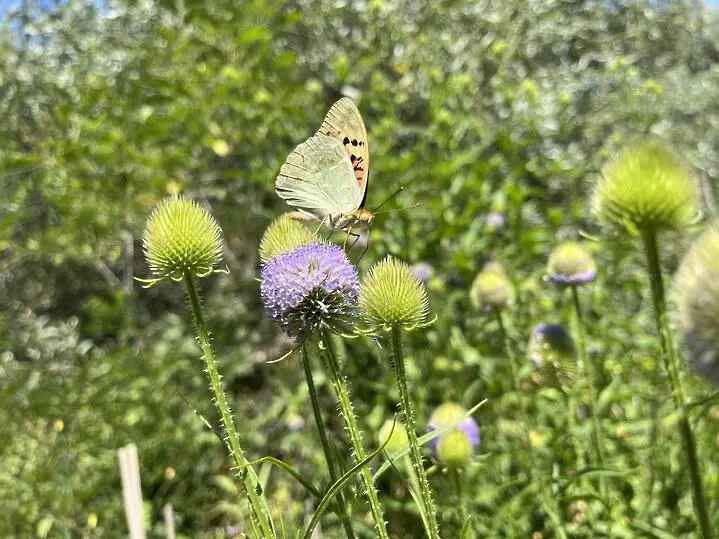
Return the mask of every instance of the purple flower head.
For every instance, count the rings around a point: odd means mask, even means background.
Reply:
[[[431,440],[430,445],[436,458],[442,461],[452,460],[456,464],[461,460],[468,461],[474,453],[480,442],[480,434],[478,425],[472,417],[466,417],[453,428]],[[427,430],[430,432],[440,429],[466,415],[467,411],[460,405],[450,402],[443,404],[436,408],[429,421]],[[459,432],[464,436],[459,436]]]
[[[560,244],[553,250],[549,258],[548,267],[549,280],[561,287],[568,286],[576,286],[586,284],[595,280],[596,274],[596,265],[591,255],[578,243],[569,241]]]
[[[566,361],[574,361],[575,351],[574,341],[561,324],[554,324],[540,323],[534,328],[528,349],[530,358],[535,365],[539,367],[546,363],[562,363]]]
[[[297,338],[324,328],[339,332],[348,331],[356,314],[356,307],[359,294],[359,277],[356,269],[349,261],[345,253],[338,245],[310,244],[272,259],[261,268],[261,297],[267,315],[279,325],[289,336]]]
[[[431,265],[425,262],[420,262],[411,266],[411,269],[415,276],[426,285],[429,281],[433,273],[433,269]]]

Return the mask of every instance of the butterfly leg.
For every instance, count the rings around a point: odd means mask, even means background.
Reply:
[[[357,262],[358,263],[359,263],[367,252],[369,248],[370,240],[370,235],[368,230],[367,235],[367,240],[365,248],[359,258]],[[359,238],[359,234],[357,238],[353,244],[357,242]]]

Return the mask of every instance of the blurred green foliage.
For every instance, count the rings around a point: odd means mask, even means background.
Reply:
[[[368,126],[372,150],[369,207],[377,205],[399,185],[406,186],[396,206],[422,202],[419,208],[377,217],[363,269],[388,252],[410,262],[426,261],[435,269],[429,286],[436,325],[411,336],[409,372],[422,425],[436,404],[452,399],[467,406],[490,399],[478,414],[484,453],[467,473],[474,524],[482,533],[508,537],[553,534],[553,518],[520,487],[531,461],[521,437],[529,432],[538,475],[572,467],[562,397],[533,379],[529,362],[522,369],[523,391],[513,393],[496,321],[473,310],[467,290],[485,261],[500,260],[519,292],[507,329],[521,358],[534,323],[570,320],[570,300],[543,282],[547,256],[554,244],[594,229],[587,202],[588,186],[607,157],[629,140],[651,133],[668,142],[691,166],[704,186],[705,213],[714,214],[713,187],[719,172],[719,18],[695,2],[532,0],[438,2],[399,0],[340,1],[308,0],[90,2],[81,0],[48,7],[41,1],[7,13],[0,37],[0,417],[0,536],[122,536],[125,528],[116,448],[136,442],[153,536],[161,537],[161,505],[173,502],[179,531],[186,537],[223,536],[244,517],[221,444],[192,410],[214,419],[181,289],[168,284],[141,291],[131,277],[146,275],[139,238],[150,209],[167,194],[180,191],[208,206],[223,228],[230,274],[202,282],[214,341],[250,459],[272,454],[320,481],[326,476],[298,359],[264,365],[287,350],[287,342],[266,320],[259,302],[257,245],[267,223],[285,209],[273,192],[276,172],[290,150],[318,127],[328,106],[343,93],[355,98]],[[599,280],[584,293],[591,354],[603,365],[600,402],[609,467],[623,472],[611,483],[619,496],[606,522],[593,523],[571,494],[556,494],[571,536],[635,536],[656,529],[681,537],[695,530],[688,484],[647,297],[648,285],[638,252],[630,241],[603,241],[591,246],[598,263]],[[388,359],[380,348],[363,341],[347,343],[347,370],[365,432],[376,432],[398,403]],[[694,416],[711,512],[719,529],[718,403],[698,405]],[[394,534],[418,538],[422,528],[399,476],[388,474],[380,484]],[[267,493],[288,531],[300,526],[310,509],[307,494],[273,469]],[[431,477],[446,522],[452,520],[452,483],[440,473]],[[665,267],[673,271],[687,241],[670,236],[664,244]],[[336,409],[324,379],[317,377],[328,414]],[[689,375],[690,393],[699,399],[711,390]],[[342,437],[341,420],[329,418],[338,441]],[[328,537],[341,529],[328,517]]]

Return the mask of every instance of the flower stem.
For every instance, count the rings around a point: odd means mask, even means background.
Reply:
[[[514,355],[512,352],[510,341],[504,323],[503,316],[501,310],[495,310],[496,317],[499,327],[500,333],[507,358],[510,367],[510,371],[512,379],[512,383],[514,391],[519,391],[520,387]]]
[[[402,348],[401,335],[399,326],[394,326],[391,331],[394,356],[394,363],[397,385],[400,397],[400,405],[407,433],[410,451],[410,460],[419,483],[421,500],[424,507],[419,509],[425,511],[428,527],[427,532],[430,539],[436,539],[440,537],[436,514],[436,508],[432,499],[431,493],[418,443],[414,418],[414,411],[410,400]]]
[[[659,333],[662,355],[672,388],[676,410],[679,414],[679,428],[689,468],[694,500],[694,508],[702,535],[706,539],[711,539],[713,536],[706,503],[695,439],[689,421],[688,412],[676,355],[668,320],[665,292],[658,251],[656,232],[650,228],[645,228],[642,232],[642,238],[647,259],[657,328]]]
[[[603,467],[603,454],[601,425],[599,420],[597,408],[597,402],[599,393],[598,386],[597,373],[594,365],[590,360],[587,354],[583,319],[580,301],[577,286],[573,285],[571,288],[576,321],[576,331],[579,353],[579,359],[583,367],[587,369],[590,388],[589,389],[589,398],[590,412],[592,423],[593,437],[595,448],[597,466]],[[606,483],[603,477],[599,477],[599,482],[600,490],[602,497],[606,497]]]
[[[307,351],[305,344],[301,348],[301,355],[306,381],[310,396],[314,417],[322,445],[330,477],[331,482],[335,483],[338,478],[337,471],[330,444],[322,417],[318,398]],[[338,515],[342,522],[348,539],[354,539],[355,536],[353,531],[344,493],[341,490],[338,494],[339,502],[339,508]]]
[[[463,480],[458,469],[454,468],[448,471],[452,477],[452,481],[454,484],[455,492],[457,496],[457,502],[459,509],[459,530],[461,531],[468,521],[469,517],[466,500],[466,496],[464,495]]]
[[[267,502],[255,471],[249,464],[240,445],[239,436],[235,427],[231,411],[221,384],[221,377],[212,347],[207,327],[202,310],[200,298],[193,276],[189,273],[185,273],[183,278],[195,323],[199,342],[202,352],[202,359],[210,384],[216,407],[220,414],[226,445],[237,469],[237,474],[241,479],[242,486],[250,504],[252,520],[261,533],[263,538],[268,539],[275,537]]]
[[[337,396],[338,402],[349,436],[352,449],[358,462],[366,457],[361,435],[351,403],[348,386],[346,378],[342,375],[332,337],[329,331],[325,329],[322,334],[322,342],[324,346],[325,355],[330,372],[332,382]],[[366,493],[378,535],[382,539],[389,539],[382,509],[374,485],[371,472],[368,466],[363,466],[361,473],[361,477]]]

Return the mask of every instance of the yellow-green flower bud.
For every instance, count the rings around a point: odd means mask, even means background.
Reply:
[[[689,354],[689,360],[696,372],[704,376],[715,383],[719,383],[719,222],[714,222],[694,244],[684,259],[677,273],[673,289],[674,300],[678,306],[680,326]]]
[[[259,250],[261,262],[265,263],[278,256],[295,250],[300,247],[308,245],[311,243],[318,243],[318,239],[314,238],[313,231],[304,224],[291,217],[290,214],[284,214],[272,221],[266,230],[261,240]]]
[[[408,265],[392,257],[388,257],[373,266],[369,271],[362,283],[359,302],[361,312],[370,325],[387,329],[398,326],[408,330],[424,325],[427,320],[429,312],[429,303],[426,290],[424,286]]]
[[[222,259],[222,232],[215,220],[207,211],[196,203],[181,196],[172,196],[159,204],[154,210],[148,220],[143,236],[143,245],[146,261],[153,275],[152,281],[156,282],[169,277],[175,280],[181,279],[183,275],[189,274],[195,277],[202,277],[210,274]]]
[[[627,148],[603,167],[601,178],[595,186],[592,201],[592,212],[603,222],[624,228],[630,231],[673,229],[678,229],[689,225],[698,213],[698,192],[696,184],[692,177],[672,154],[659,141],[651,140]]]
[[[500,310],[512,304],[515,298],[515,291],[513,286],[506,275],[503,269],[499,264],[492,263],[486,265],[484,269],[478,273],[474,280],[470,290],[470,299],[475,308],[485,311],[491,311]]]
[[[467,435],[462,431],[453,429],[446,433],[440,440],[437,445],[436,450],[437,458],[446,465],[452,467],[460,467],[468,463],[473,456],[473,447],[471,442]]]
[[[548,263],[548,274],[551,281],[560,286],[582,285],[593,281],[596,276],[596,265],[591,255],[579,244],[575,242],[570,241],[559,244],[550,255]]]
[[[378,440],[381,445],[389,438],[388,442],[384,449],[387,454],[390,455],[403,449],[408,445],[408,438],[406,428],[399,421],[395,422],[391,420],[386,420],[381,427],[378,433]],[[392,429],[394,423],[394,431]],[[392,433],[390,438],[390,432]]]

